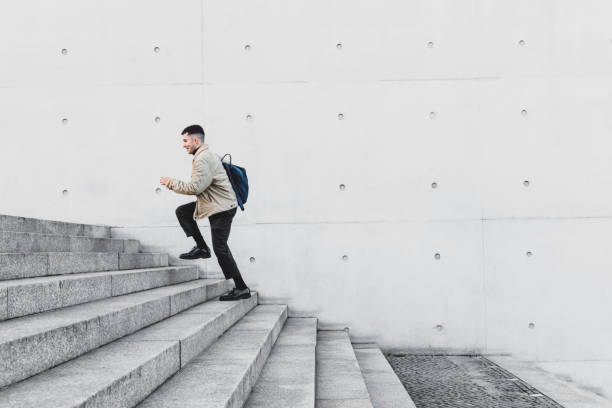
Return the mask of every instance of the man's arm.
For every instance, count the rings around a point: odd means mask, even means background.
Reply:
[[[194,160],[191,180],[188,182],[166,177],[162,177],[160,180],[160,184],[164,185],[169,189],[179,194],[192,195],[197,195],[204,191],[212,182],[212,174],[206,161]]]

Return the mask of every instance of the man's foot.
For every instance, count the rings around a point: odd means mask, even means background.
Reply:
[[[251,297],[250,289],[248,288],[241,290],[234,288],[234,289],[226,294],[220,297],[220,301],[234,301],[242,299],[247,299]]]
[[[178,256],[182,259],[196,259],[200,258],[204,259],[212,257],[209,250],[202,249],[195,246],[189,251],[189,252],[181,254]]]

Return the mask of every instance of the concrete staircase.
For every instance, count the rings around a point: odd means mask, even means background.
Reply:
[[[378,349],[370,344],[365,357],[361,349],[355,351],[345,331],[318,331],[316,318],[289,318],[287,305],[259,305],[257,292],[249,299],[236,302],[219,302],[216,297],[234,287],[231,281],[199,278],[196,266],[169,266],[167,254],[140,253],[138,240],[112,239],[110,227],[40,220],[0,215],[0,407],[297,407],[360,407],[377,408],[413,406],[398,381],[389,376],[392,372]],[[407,398],[391,400],[380,393],[389,392],[391,383],[395,393],[404,393]],[[386,381],[376,381],[376,372],[384,372]]]

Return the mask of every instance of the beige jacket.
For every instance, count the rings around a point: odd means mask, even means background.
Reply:
[[[193,159],[191,180],[187,182],[175,179],[170,179],[167,187],[176,193],[188,195],[197,195],[197,200],[196,209],[194,215],[194,219],[199,219],[211,216],[211,215],[237,207],[237,200],[233,189],[223,166],[218,156],[213,153],[209,150],[208,145],[204,144],[196,152]]]

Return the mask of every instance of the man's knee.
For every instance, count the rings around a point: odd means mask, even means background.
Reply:
[[[175,213],[178,219],[179,218],[184,218],[187,213],[188,215],[190,211],[189,206],[190,208],[190,204],[185,204],[176,208]]]

